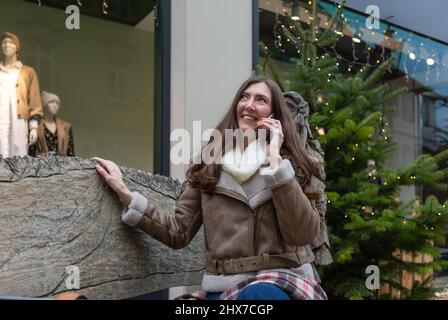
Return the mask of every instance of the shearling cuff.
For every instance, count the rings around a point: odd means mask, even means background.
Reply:
[[[263,175],[271,189],[284,184],[295,176],[295,172],[289,160],[284,158],[280,163],[278,167],[276,168],[267,167],[262,169],[261,170],[260,174]]]
[[[148,200],[138,192],[132,192],[133,198],[127,209],[125,208],[122,212],[122,221],[131,227],[135,227],[139,223],[143,216],[148,206]]]
[[[29,130],[34,129],[38,129],[38,120],[34,119],[30,120],[28,124]]]

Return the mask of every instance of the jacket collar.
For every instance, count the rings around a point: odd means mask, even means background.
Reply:
[[[264,176],[259,174],[259,170],[248,180],[241,184],[229,173],[225,170],[221,170],[220,177],[216,186],[215,192],[227,195],[243,202],[250,206],[253,210],[268,200],[272,199],[272,193],[269,185]]]

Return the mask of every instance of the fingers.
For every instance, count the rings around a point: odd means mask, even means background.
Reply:
[[[260,118],[262,119],[258,121],[265,121],[270,122],[274,124],[281,125],[281,121],[277,119],[269,118]]]
[[[276,127],[269,123],[263,122],[260,121],[257,126],[258,128],[262,127],[260,128],[267,128],[272,130],[276,129]]]
[[[112,161],[103,159],[98,157],[94,157],[90,159],[93,160],[99,163],[109,174],[115,169],[116,165]]]
[[[108,161],[107,160],[97,157],[93,157],[89,160],[91,160],[101,163],[102,165],[106,165],[104,164]]]
[[[101,165],[97,164],[95,165],[96,169],[101,176],[107,181],[111,177],[110,175]]]
[[[257,122],[257,127],[263,126],[264,127],[269,127],[270,129],[270,126],[276,129],[278,129],[282,130],[282,126],[280,121],[276,119],[262,118],[263,119]]]
[[[260,123],[262,124],[258,125],[258,128],[266,128],[270,130],[270,131],[274,133],[278,133],[282,135],[283,135],[283,133],[281,129],[281,128],[276,127],[271,124],[265,123]]]

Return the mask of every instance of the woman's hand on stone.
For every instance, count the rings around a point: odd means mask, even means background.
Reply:
[[[96,169],[99,174],[105,181],[117,194],[120,200],[127,206],[129,205],[132,200],[132,194],[123,181],[122,174],[120,169],[114,162],[96,157],[90,159],[96,161]]]

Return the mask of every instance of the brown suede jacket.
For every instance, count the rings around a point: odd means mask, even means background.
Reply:
[[[168,215],[152,205],[136,191],[128,210],[123,213],[122,220],[129,225],[135,226],[168,246],[175,249],[185,247],[192,239],[202,225],[204,229],[207,264],[206,272],[210,274],[234,274],[276,268],[294,268],[315,260],[310,244],[319,232],[320,218],[314,204],[304,193],[295,176],[294,170],[289,160],[283,159],[275,175],[260,175],[259,171],[243,184],[239,184],[232,175],[223,170],[214,192],[207,192],[196,189],[188,185],[177,201],[174,215]]]

